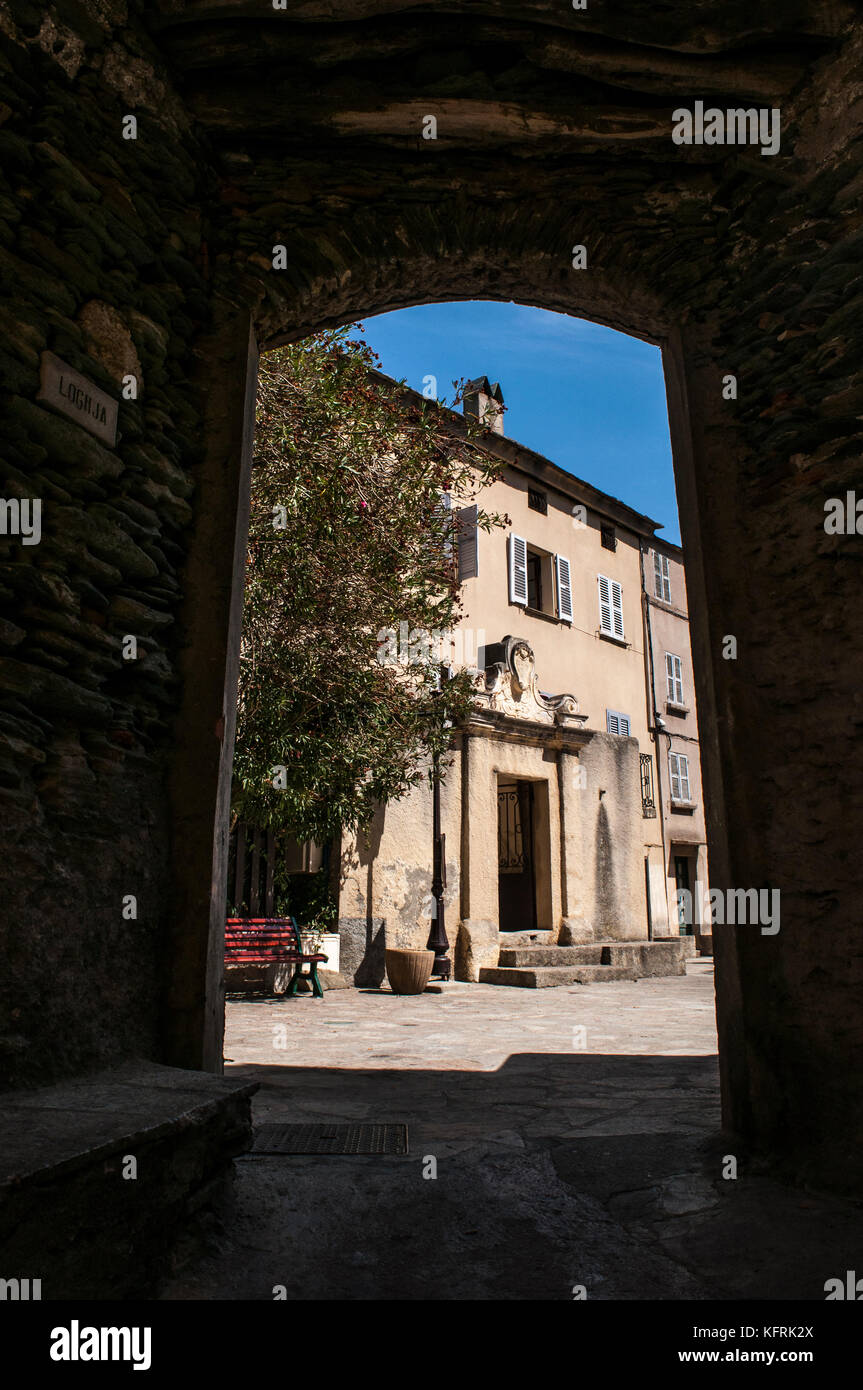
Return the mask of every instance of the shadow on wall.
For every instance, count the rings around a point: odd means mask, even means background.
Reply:
[[[613,916],[615,901],[614,865],[612,839],[608,813],[605,801],[601,799],[597,819],[595,845],[595,894],[601,924],[603,928],[610,923]]]

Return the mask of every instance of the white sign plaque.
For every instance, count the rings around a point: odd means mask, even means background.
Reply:
[[[35,399],[51,406],[79,424],[111,447],[116,445],[118,409],[118,401],[106,393],[51,352],[45,350],[41,357],[40,389]]]

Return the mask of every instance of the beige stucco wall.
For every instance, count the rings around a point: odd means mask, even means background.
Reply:
[[[666,602],[655,595],[653,550],[645,559],[652,648],[655,708],[666,724],[668,735],[660,735],[661,763],[659,770],[661,793],[659,800],[665,835],[666,853],[664,871],[671,930],[676,931],[674,906],[676,898],[674,859],[677,853],[689,854],[693,894],[696,890],[696,877],[705,895],[709,889],[709,872],[707,859],[705,817],[698,736],[697,707],[691,651],[685,573],[683,565],[672,549],[660,546],[658,550],[669,559],[670,602]],[[692,811],[675,810],[672,804],[669,756],[671,751],[688,757]],[[685,714],[668,702],[665,653],[672,653],[681,659]]]
[[[569,795],[575,810],[575,865],[579,870],[577,881],[580,891],[580,907],[591,934],[580,939],[640,940],[648,937],[644,868],[643,819],[641,814],[638,745],[635,739],[597,732],[578,756],[584,771],[583,785]]]
[[[409,791],[403,798],[379,809],[367,843],[364,833],[343,837],[339,913],[342,918],[385,918],[387,946],[425,948],[431,927],[430,908],[432,860],[432,790],[426,782]],[[441,828],[446,837],[446,888],[444,892],[445,920],[450,941],[454,941],[459,912],[461,813],[460,751],[455,748],[441,787]]]

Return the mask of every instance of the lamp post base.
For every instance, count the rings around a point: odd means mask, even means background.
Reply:
[[[452,970],[452,963],[448,956],[449,944],[443,924],[442,903],[438,903],[438,914],[433,920],[426,948],[435,952],[435,958],[431,973],[432,977],[446,980],[450,979]]]
[[[450,960],[445,955],[436,956],[432,969],[431,977],[446,981],[450,980],[452,971],[452,965]]]

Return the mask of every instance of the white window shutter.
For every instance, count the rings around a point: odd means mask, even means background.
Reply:
[[[611,593],[613,612],[613,635],[619,638],[624,638],[623,614],[622,609],[622,586],[615,581],[611,581]]]
[[[477,504],[459,509],[456,514],[457,524],[458,573],[459,582],[478,576],[478,549]]]
[[[605,576],[600,574],[598,579],[600,614],[600,630],[604,633],[612,635],[613,631],[611,593],[611,587],[610,582]]]
[[[509,591],[510,601],[526,607],[528,594],[527,583],[527,545],[525,539],[512,533],[509,538]]]
[[[607,731],[611,733],[628,737],[630,736],[631,725],[629,716],[616,711],[607,709],[606,713],[607,727]]]
[[[682,660],[678,656],[666,652],[667,696],[668,701],[683,706]]]
[[[558,615],[561,620],[571,623],[573,619],[571,576],[569,560],[558,554],[555,559],[558,605]]]
[[[681,801],[681,788],[679,770],[679,760],[677,754],[669,753],[669,759],[671,790],[671,795],[673,801]]]
[[[668,557],[654,550],[655,591],[655,595],[664,601],[670,602],[670,578]]]
[[[684,755],[678,755],[680,774],[681,794],[684,801],[691,801],[691,794],[689,776],[688,757]]]

